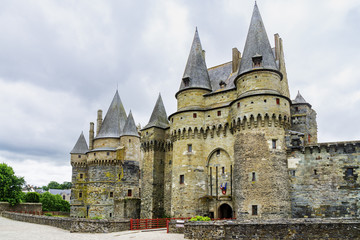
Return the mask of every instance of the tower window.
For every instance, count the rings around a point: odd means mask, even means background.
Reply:
[[[109,213],[109,217],[111,218],[112,217],[112,213]]]
[[[222,174],[225,174],[225,167],[222,167]]]
[[[129,189],[128,190],[127,196],[130,197],[132,196],[132,191],[133,190]]]
[[[262,56],[257,54],[253,57],[252,58],[253,64],[253,68],[261,67],[262,65]]]
[[[78,155],[78,158],[81,158],[81,155]]]
[[[298,112],[299,111],[298,107],[295,107],[295,111]]]
[[[107,156],[111,155],[109,154],[111,153],[107,152]]]
[[[83,174],[81,172],[80,176],[80,179],[83,179]]]
[[[185,87],[188,87],[190,83],[190,78],[189,77],[185,77],[182,79]]]
[[[256,205],[252,205],[252,215],[258,215],[258,206]]]
[[[264,100],[265,104],[267,101],[265,98]]]
[[[219,148],[216,152],[216,156],[219,156],[220,154],[220,150]]]
[[[275,139],[273,139],[272,142],[272,149],[276,149],[276,144],[277,140]]]
[[[240,102],[237,103],[237,108],[240,108]]]
[[[79,198],[82,198],[82,192],[79,192]]]
[[[180,175],[180,184],[184,184],[184,175]]]
[[[129,143],[131,143],[131,139],[129,139]]]
[[[118,174],[118,179],[121,180],[121,174]]]
[[[252,172],[252,181],[256,181],[256,173],[254,172]]]
[[[280,105],[280,99],[278,98],[276,98],[276,104],[279,105]]]
[[[188,152],[192,152],[192,144],[188,144]]]
[[[317,171],[318,170],[314,169],[314,175],[317,175]]]
[[[94,156],[96,156],[96,153],[94,153]]]
[[[113,192],[110,192],[109,195],[110,198],[113,198]]]
[[[221,111],[217,111],[217,116],[221,116]]]
[[[354,176],[354,168],[347,168],[346,171],[345,175],[346,173],[346,177],[350,177]]]
[[[193,113],[193,118],[197,118],[197,113]]]

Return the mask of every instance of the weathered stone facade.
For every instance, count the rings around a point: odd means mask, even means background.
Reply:
[[[282,39],[275,33],[275,47],[271,47],[257,6],[255,5],[243,54],[234,47],[232,61],[207,69],[198,31],[196,31],[180,87],[177,93],[177,111],[167,116],[161,97],[158,98],[148,124],[138,132],[131,117],[127,117],[117,92],[103,122],[102,111],[98,111],[97,130],[91,122],[89,134],[89,149],[82,135],[71,153],[73,176],[72,216],[83,217],[128,218],[132,217],[155,218],[167,216],[176,217],[191,217],[197,215],[206,215],[216,218],[261,219],[274,219],[316,217],[359,217],[359,180],[360,151],[359,142],[317,143],[316,111],[299,93],[294,100],[290,98]]]

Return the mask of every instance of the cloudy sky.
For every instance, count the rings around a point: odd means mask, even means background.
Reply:
[[[196,25],[206,54],[207,67],[211,67],[231,60],[231,49],[236,46],[242,53],[254,3],[250,0],[199,1],[189,0],[138,1],[102,0],[0,0],[0,162],[4,162],[13,167],[17,175],[24,176],[27,183],[42,186],[53,180],[60,182],[71,181],[70,152],[82,131],[88,137],[89,121],[96,121],[96,111],[102,108],[105,114],[117,87],[127,112],[131,109],[136,122],[144,126],[148,121],[159,92],[161,92],[168,115],[176,110],[175,94],[180,84]],[[353,140],[360,139],[360,38],[360,0],[257,0],[270,41],[273,46],[273,34],[279,33],[283,40],[291,94],[293,100],[298,90],[318,113],[318,134],[320,142]]]

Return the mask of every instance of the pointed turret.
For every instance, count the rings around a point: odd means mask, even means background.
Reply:
[[[149,128],[152,127],[156,127],[160,128],[165,129],[169,127],[169,123],[167,117],[166,111],[161,97],[161,94],[159,94],[157,101],[153,110],[152,114],[148,123],[143,129]]]
[[[105,138],[112,137],[110,138],[116,137],[114,138],[120,137],[126,121],[127,120],[126,113],[120,98],[120,97],[117,90],[115,94],[115,95],[103,121],[101,125],[101,127],[98,134],[97,134],[96,138]]]
[[[203,54],[203,50],[201,44],[197,29],[196,29],[189,56],[187,62],[186,66],[180,87],[179,91],[190,88],[200,88],[204,89],[211,90],[210,78],[209,77],[205,61]]]
[[[274,70],[279,71],[279,70],[275,61],[274,55],[266,33],[266,32],[259,10],[257,4],[255,3],[251,21],[242,57],[238,74],[240,75],[246,72],[251,71],[255,69],[261,69]]]
[[[83,132],[82,132],[77,141],[74,147],[70,153],[71,154],[84,154],[89,150],[88,147],[87,143],[84,136]]]
[[[133,136],[140,137],[138,133],[136,125],[132,115],[131,109],[130,112],[127,118],[122,134],[122,136]]]
[[[292,101],[293,104],[308,104],[306,101],[302,96],[298,90],[298,93],[295,99],[295,100]]]

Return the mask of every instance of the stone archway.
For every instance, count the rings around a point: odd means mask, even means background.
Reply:
[[[218,210],[218,217],[221,218],[233,218],[233,211],[230,205],[229,205],[225,203],[221,205]]]

